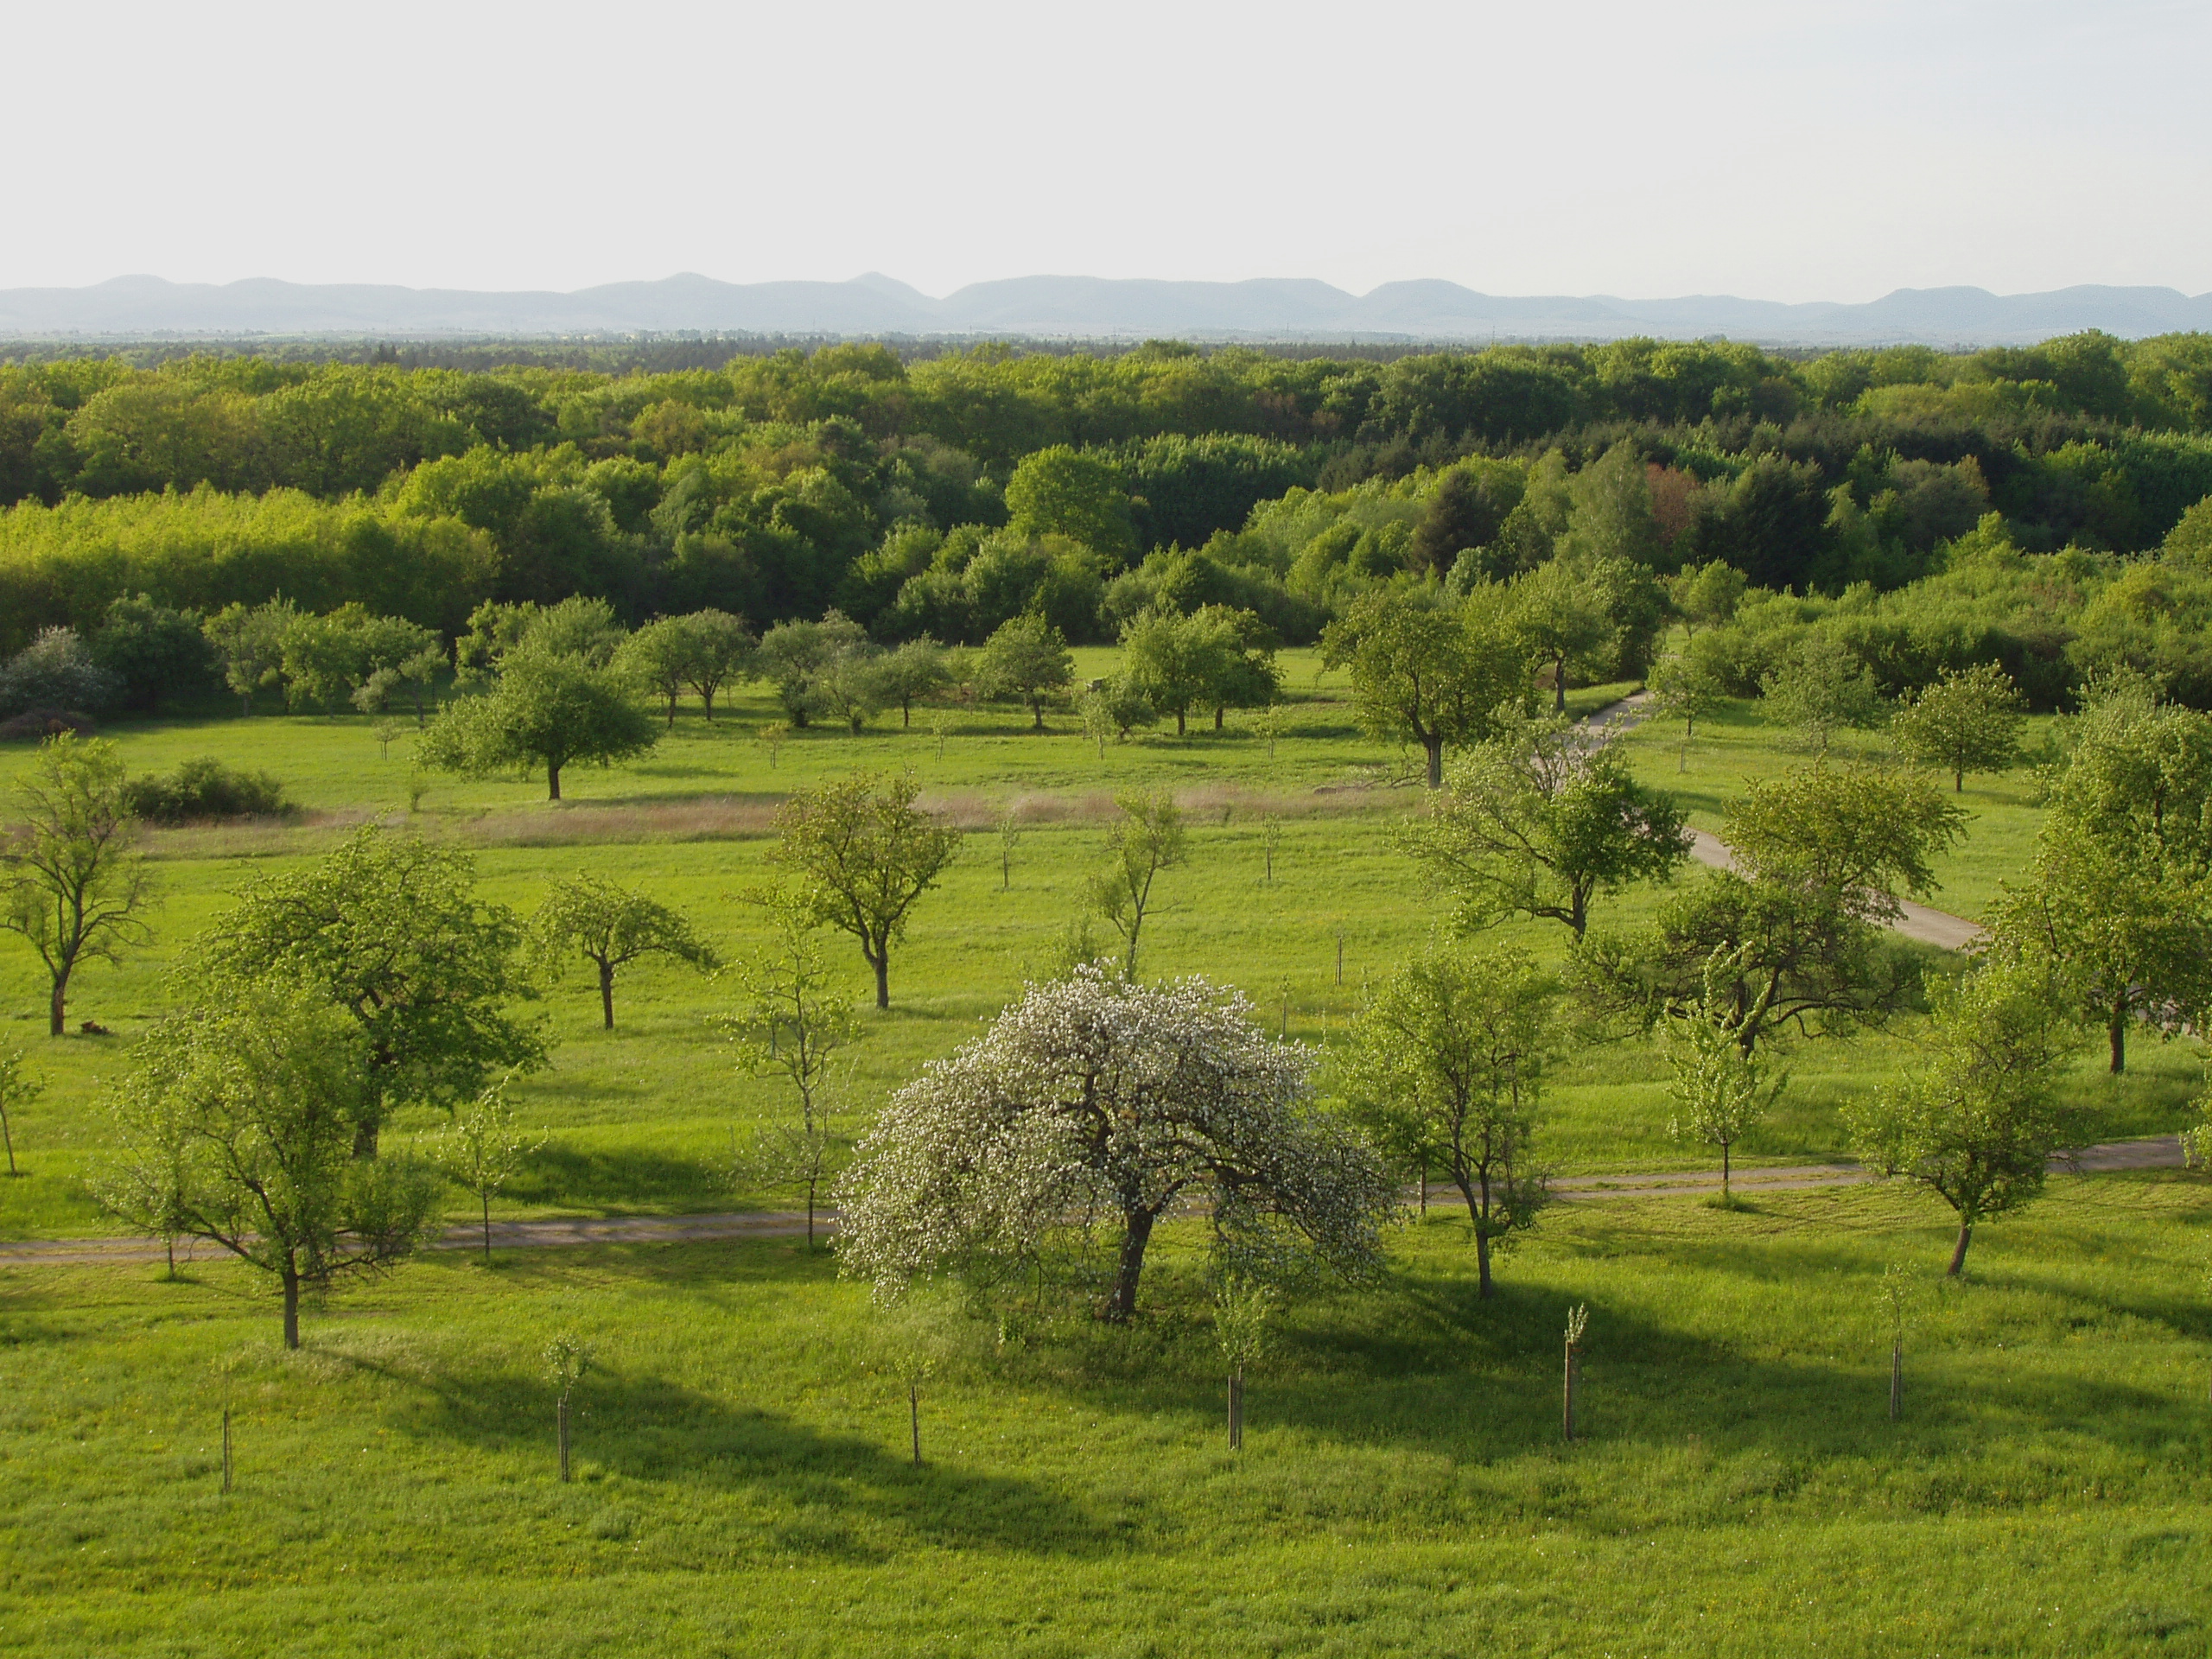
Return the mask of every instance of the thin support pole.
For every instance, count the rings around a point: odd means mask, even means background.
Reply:
[[[233,1489],[233,1464],[232,1417],[231,1408],[226,1405],[224,1409],[222,1421],[221,1474],[221,1490],[224,1494],[230,1494]]]

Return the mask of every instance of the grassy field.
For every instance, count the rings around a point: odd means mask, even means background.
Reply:
[[[796,735],[772,755],[755,734],[774,711],[760,687],[737,696],[711,726],[688,707],[658,750],[636,766],[571,773],[562,804],[544,803],[542,781],[435,782],[410,813],[404,739],[383,755],[365,719],[274,715],[122,725],[114,734],[132,771],[162,770],[199,753],[276,773],[308,811],[299,824],[173,830],[151,836],[162,893],[155,946],[81,975],[71,1007],[117,1035],[44,1039],[42,984],[28,951],[0,949],[0,1039],[25,1042],[52,1084],[17,1126],[28,1179],[0,1184],[0,1237],[97,1233],[110,1228],[83,1192],[82,1173],[105,1129],[99,1101],[136,1032],[175,1000],[168,976],[246,875],[308,860],[371,819],[471,849],[486,895],[528,913],[553,880],[586,868],[640,884],[690,911],[726,953],[747,949],[757,921],[738,895],[770,878],[768,826],[781,792],[856,767],[912,766],[927,795],[970,830],[960,862],[918,906],[893,967],[893,1010],[869,1010],[844,1097],[854,1125],[924,1061],[955,1047],[1053,955],[1098,859],[1117,789],[1174,788],[1194,825],[1191,861],[1166,874],[1144,946],[1148,973],[1203,973],[1241,985],[1273,1023],[1325,1049],[1359,1007],[1363,986],[1427,938],[1437,916],[1389,830],[1421,804],[1412,760],[1357,734],[1338,684],[1307,652],[1293,652],[1286,728],[1272,749],[1245,715],[1178,741],[1166,732],[1099,750],[1062,717],[1039,735],[1019,712],[918,710],[910,730],[891,715],[861,735],[817,730]],[[497,1207],[508,1215],[662,1213],[790,1203],[790,1194],[734,1190],[726,1178],[733,1141],[784,1107],[770,1083],[738,1075],[708,1018],[730,1006],[730,988],[686,969],[645,963],[618,985],[617,1030],[601,1030],[594,991],[582,972],[550,988],[541,1010],[559,1040],[552,1067],[516,1088],[517,1105],[551,1138]],[[1558,1070],[1546,1154],[1568,1172],[1703,1166],[1710,1154],[1667,1138],[1662,1060],[1648,1043],[1584,1047]],[[1910,1031],[1796,1048],[1790,1094],[1742,1154],[1750,1162],[1829,1158],[1844,1150],[1837,1106],[1910,1060]],[[1624,740],[1646,778],[1680,794],[1698,823],[1717,829],[1727,798],[1801,757],[1747,705],[1710,723],[1681,761],[1675,733],[1646,725]],[[1969,915],[2027,855],[2037,816],[2029,778],[1972,780],[1967,842],[1945,861],[1943,902]],[[2117,1135],[2177,1127],[2199,1071],[2193,1051],[2142,1042],[2128,1078],[2105,1080],[2085,1055],[2079,1081]],[[1557,957],[1567,932],[1550,923],[1509,925],[1498,936]],[[1630,919],[1656,901],[1647,891],[1600,902],[1599,918]],[[858,950],[833,937],[859,1002],[869,989]],[[1583,712],[1634,688],[1615,685],[1575,694]],[[401,1118],[400,1144],[441,1121],[427,1111]],[[1106,672],[1111,653],[1084,652],[1080,673]],[[1269,819],[1278,842],[1273,881],[1265,879]],[[1009,852],[998,827],[1010,815],[1020,832]]]
[[[1671,1199],[1557,1210],[1504,1262],[1500,1298],[1478,1302],[1465,1229],[1439,1217],[1397,1236],[1389,1283],[1301,1306],[1249,1388],[1247,1450],[1225,1450],[1217,1363],[1193,1287],[1164,1251],[1145,1320],[1127,1332],[1045,1319],[1013,1330],[941,1312],[942,1368],[923,1388],[924,1467],[910,1465],[903,1390],[866,1297],[796,1245],[741,1243],[441,1256],[332,1300],[287,1356],[269,1301],[229,1266],[1,1272],[0,1648],[59,1655],[924,1654],[2202,1654],[2212,1625],[2207,1216],[2201,1182],[2181,1175],[2064,1179],[2044,1205],[1982,1232],[1971,1283],[1938,1290],[1948,1229],[1932,1201],[1878,1189],[1770,1197],[1736,1213]],[[594,1343],[601,1361],[580,1389],[575,1484],[555,1481],[551,1396],[537,1351],[563,1327]],[[1887,1335],[1876,1286],[1891,1262],[1914,1267],[1904,1421],[1885,1421]],[[1580,1442],[1559,1441],[1559,1331],[1569,1304],[1589,1306]],[[233,1409],[238,1489],[219,1493],[219,1413]]]
[[[2181,1173],[2057,1179],[2044,1203],[1977,1236],[1970,1283],[1939,1287],[1949,1214],[1929,1197],[1882,1187],[1764,1197],[1732,1212],[1675,1198],[1560,1205],[1503,1262],[1500,1298],[1478,1301],[1471,1246],[1446,1211],[1393,1235],[1387,1281],[1299,1305],[1249,1389],[1247,1451],[1225,1450],[1218,1363],[1184,1239],[1170,1236],[1129,1331],[1035,1311],[1011,1323],[941,1308],[924,1340],[944,1354],[924,1395],[925,1467],[907,1461],[906,1398],[887,1361],[917,1339],[796,1243],[730,1243],[432,1255],[311,1310],[303,1351],[285,1354],[267,1290],[236,1266],[0,1268],[0,1649],[44,1655],[938,1654],[2203,1654],[2212,1626],[2212,1332],[2204,1183]],[[29,954],[0,950],[0,1039],[24,1044],[54,1085],[17,1124],[26,1178],[0,1183],[0,1236],[105,1231],[80,1182],[102,1137],[101,1094],[232,888],[376,818],[471,849],[486,895],[528,911],[551,881],[582,868],[651,885],[738,950],[779,795],[852,766],[904,766],[972,832],[961,863],[918,909],[846,1090],[849,1124],[1000,1007],[1075,914],[1118,788],[1173,786],[1195,823],[1191,863],[1166,875],[1145,969],[1225,978],[1326,1056],[1372,978],[1421,943],[1435,918],[1389,830],[1420,802],[1409,760],[1354,731],[1338,686],[1294,653],[1290,719],[1272,750],[1249,722],[1108,747],[989,709],[761,745],[757,691],[709,727],[690,709],[639,766],[569,775],[559,807],[535,783],[435,784],[410,813],[404,746],[382,757],[365,721],[273,715],[121,725],[114,734],[134,771],[205,753],[277,773],[308,810],[300,823],[155,834],[163,899],[155,946],[82,979],[72,1008],[117,1033],[48,1042]],[[514,1096],[551,1135],[498,1213],[666,1213],[790,1203],[724,1179],[732,1137],[783,1108],[767,1084],[737,1075],[708,1021],[730,992],[690,972],[645,967],[623,980],[610,1034],[581,975],[548,992],[556,1061]],[[1545,1153],[1564,1173],[1704,1166],[1708,1154],[1668,1140],[1661,1059],[1648,1043],[1607,1043],[1569,1056],[1550,1096]],[[1911,1025],[1792,1050],[1790,1092],[1742,1160],[1791,1162],[1842,1151],[1839,1103],[1914,1061]],[[1797,758],[1749,706],[1712,722],[1680,769],[1675,734],[1648,726],[1626,739],[1639,770],[1714,828],[1729,796]],[[2072,1083],[2115,1135],[2175,1128],[2201,1072],[2193,1046],[2144,1043],[2118,1082],[2086,1054]],[[1972,826],[1936,902],[1970,915],[2026,856],[2037,816],[2028,779],[1972,780]],[[556,1484],[543,1347],[556,1330],[579,1331],[600,1356],[581,1390],[576,1484]],[[1906,1420],[1887,1422],[1884,1268],[1912,1270]],[[1590,1306],[1582,1444],[1559,1441],[1560,1331],[1571,1304]],[[217,1490],[224,1407],[237,1427],[238,1491]],[[1552,957],[1567,935],[1549,924],[1502,931]],[[1637,893],[1600,912],[1629,920],[1656,901]],[[866,969],[839,938],[857,1000]],[[1630,688],[1578,693],[1584,712]]]

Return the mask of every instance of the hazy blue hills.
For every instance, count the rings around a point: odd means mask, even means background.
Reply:
[[[129,276],[86,288],[0,289],[0,334],[19,335],[303,334],[487,335],[710,332],[836,335],[978,334],[1084,337],[1173,335],[1217,338],[1453,340],[1726,336],[1781,343],[1923,342],[1966,344],[2035,340],[2092,327],[2126,337],[2212,327],[2212,294],[2190,297],[2169,288],[2080,286],[2040,294],[2000,296],[1974,287],[1898,290],[1870,303],[1780,303],[1716,295],[1635,301],[1611,296],[1496,296],[1437,279],[1389,283],[1359,296],[1310,278],[1213,283],[1039,276],[971,284],[940,299],[873,272],[844,283],[784,282],[734,285],[689,272],[658,281],[613,283],[571,292],[486,292],[360,284],[298,284],[263,277],[220,285],[174,283],[156,276]]]

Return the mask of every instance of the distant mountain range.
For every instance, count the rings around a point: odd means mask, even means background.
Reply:
[[[2126,337],[2212,328],[2212,294],[2190,297],[2169,288],[2078,286],[2041,294],[2000,296],[1971,287],[1897,290],[1872,303],[1781,303],[1717,296],[1634,301],[1609,296],[1495,297],[1440,279],[1389,283],[1358,296],[1311,278],[1217,283],[1034,276],[971,284],[940,300],[877,273],[840,283],[793,282],[733,284],[689,273],[661,280],[609,284],[569,293],[475,291],[252,279],[217,286],[129,276],[86,288],[0,289],[0,336],[498,336],[709,333],[848,336],[975,335],[1087,338],[1176,336],[1218,340],[1442,340],[1728,337],[1780,344],[1827,345],[1918,341],[1947,346],[2027,341],[2093,327]]]

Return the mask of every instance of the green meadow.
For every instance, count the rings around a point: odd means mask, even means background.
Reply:
[[[158,1266],[0,1268],[0,1647],[37,1654],[550,1654],[2200,1653],[2211,1640],[2212,1213],[2196,1175],[2059,1176],[2040,1205],[1978,1232],[1968,1282],[1939,1288],[1950,1219],[1937,1200],[1890,1187],[1764,1195],[1732,1211],[1678,1198],[1560,1205],[1503,1260],[1500,1298],[1479,1302],[1466,1230],[1441,1209],[1394,1236],[1389,1281],[1299,1303],[1249,1388],[1246,1451],[1226,1450],[1217,1359],[1191,1256],[1168,1249],[1128,1331],[1046,1306],[1005,1319],[938,1308],[915,1467],[893,1331],[823,1253],[783,1240],[435,1254],[313,1309],[300,1353],[283,1353],[267,1287],[202,1251],[171,1281]],[[297,823],[156,831],[156,943],[79,981],[66,1039],[44,1038],[42,985],[27,950],[0,949],[0,1040],[28,1048],[51,1085],[15,1124],[22,1178],[0,1183],[0,1237],[111,1232],[81,1184],[104,1137],[103,1094],[231,890],[252,874],[308,860],[370,819],[471,849],[485,894],[527,914],[552,880],[582,868],[652,887],[734,955],[759,932],[742,893],[772,878],[770,820],[783,792],[853,768],[905,766],[969,833],[960,862],[916,910],[879,1015],[857,949],[836,938],[867,1031],[840,1098],[849,1133],[925,1061],[950,1052],[1057,956],[1121,789],[1173,787],[1193,824],[1190,862],[1163,875],[1142,969],[1236,982],[1266,1020],[1329,1054],[1371,982],[1423,942],[1440,914],[1389,833],[1421,802],[1412,759],[1363,736],[1312,653],[1290,652],[1286,715],[1272,741],[1247,714],[1096,747],[1063,714],[1036,734],[1023,714],[961,708],[761,742],[772,708],[756,688],[704,719],[693,705],[645,762],[567,776],[557,807],[537,782],[433,780],[412,804],[404,734],[385,753],[366,720],[264,714],[116,726],[134,772],[203,753],[277,774],[305,810]],[[793,1195],[731,1184],[733,1142],[785,1109],[769,1083],[738,1073],[709,1017],[732,1006],[728,982],[648,964],[622,978],[611,1033],[582,973],[546,988],[554,1062],[512,1096],[547,1140],[494,1216],[663,1214],[789,1207]],[[1554,1074],[1543,1154],[1563,1174],[1707,1167],[1709,1154],[1668,1137],[1663,1063],[1651,1044],[1591,1037]],[[1738,1161],[1790,1164],[1844,1154],[1839,1104],[1915,1062],[1912,1020],[1878,1034],[1792,1046],[1789,1092]],[[1745,704],[1697,734],[1647,724],[1624,739],[1639,770],[1713,830],[1741,785],[1802,758]],[[2027,858],[2038,818],[2032,778],[1968,779],[1969,830],[1934,902],[1971,917]],[[2070,1084],[2113,1137],[2177,1128],[2201,1076],[2195,1045],[2140,1042],[2116,1081],[2086,1052]],[[576,1482],[556,1482],[544,1341],[566,1327],[597,1350],[579,1395]],[[1889,1328],[1877,1287],[1891,1264],[1910,1268],[1904,1421],[1886,1420]],[[1581,1441],[1560,1440],[1560,1328],[1572,1304],[1590,1308]],[[1553,959],[1567,936],[1547,923],[1499,932]],[[236,1433],[238,1490],[218,1490],[224,1408]],[[1637,892],[1602,901],[1599,921],[1630,922],[1656,900]],[[395,1126],[400,1147],[437,1127],[425,1113]],[[1634,688],[1576,693],[1584,713]]]

